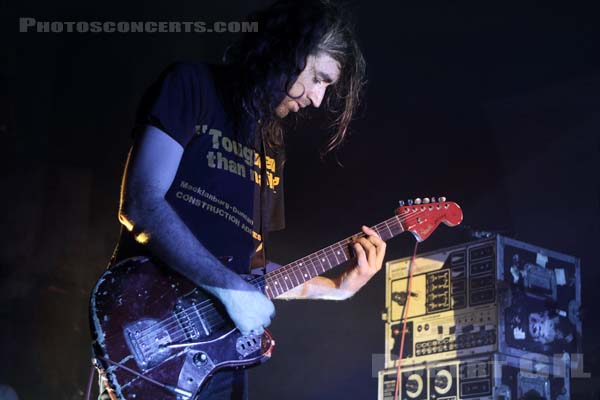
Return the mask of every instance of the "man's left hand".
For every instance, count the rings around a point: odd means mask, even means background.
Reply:
[[[366,226],[362,226],[362,231],[368,236],[364,237],[357,237],[353,245],[357,258],[357,265],[350,269],[344,274],[340,278],[339,288],[354,294],[372,278],[382,267],[386,249],[386,244],[374,230]]]

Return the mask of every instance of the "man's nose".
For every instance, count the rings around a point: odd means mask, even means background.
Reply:
[[[323,89],[317,88],[313,88],[309,94],[308,97],[314,107],[317,108],[319,107],[323,99],[325,91],[323,87]]]

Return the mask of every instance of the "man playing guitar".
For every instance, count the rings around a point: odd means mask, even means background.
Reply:
[[[176,63],[167,69],[144,96],[137,114],[133,143],[123,176],[119,216],[123,230],[110,265],[132,256],[146,255],[160,261],[217,299],[242,335],[262,334],[275,314],[271,299],[239,275],[248,272],[251,264],[260,265],[264,235],[283,226],[283,185],[284,137],[282,120],[291,113],[302,112],[302,108],[325,106],[337,111],[335,129],[324,151],[334,151],[347,137],[349,123],[358,104],[364,76],[364,61],[347,18],[338,7],[326,0],[300,1],[281,1],[252,17],[259,25],[259,32],[249,33],[228,52],[226,64]],[[296,298],[345,299],[357,292],[382,267],[386,246],[377,231],[363,226],[364,235],[356,239],[352,246],[356,259],[342,274],[334,279],[317,276],[278,297],[288,299]],[[248,395],[245,370],[221,369],[212,377],[199,393],[201,399],[243,399]],[[116,398],[114,391],[103,388],[100,399]]]

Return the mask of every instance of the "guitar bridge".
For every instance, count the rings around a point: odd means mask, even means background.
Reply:
[[[124,327],[124,335],[127,345],[139,367],[143,370],[153,367],[161,362],[169,356],[170,351],[166,346],[171,343],[171,337],[167,329],[164,329],[160,324],[153,320],[149,319],[142,319]]]

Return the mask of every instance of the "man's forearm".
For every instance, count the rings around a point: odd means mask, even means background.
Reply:
[[[227,268],[212,254],[196,238],[164,198],[150,195],[144,199],[142,204],[136,204],[132,207],[123,207],[119,217],[121,221],[128,229],[132,230],[137,240],[149,247],[150,251],[169,266],[209,292],[218,295],[219,289],[243,289],[243,282],[239,276]]]
[[[347,290],[340,287],[339,280],[333,279],[326,277],[318,276],[277,297],[277,299],[289,300],[296,299],[310,299],[333,300],[345,300],[352,296],[355,293]]]

